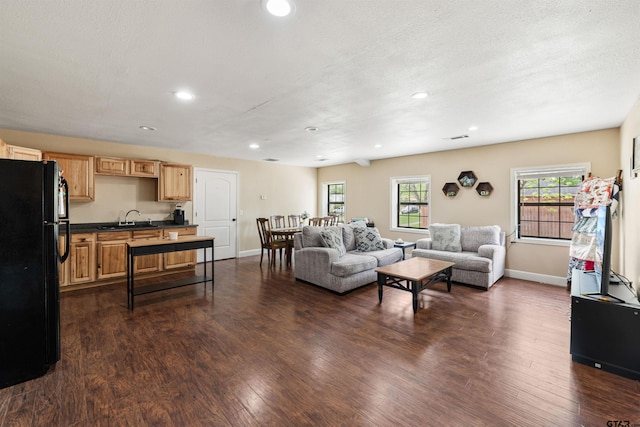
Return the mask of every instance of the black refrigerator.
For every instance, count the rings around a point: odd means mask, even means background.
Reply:
[[[55,161],[42,162],[0,159],[0,389],[44,375],[60,358],[59,271],[59,262],[63,262],[69,252],[68,187]],[[60,254],[58,248],[59,226],[66,226],[64,253]]]

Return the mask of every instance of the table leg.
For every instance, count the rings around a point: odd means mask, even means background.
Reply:
[[[447,285],[447,289],[449,293],[451,290],[451,281],[452,271],[452,267],[449,267],[446,271]]]
[[[416,314],[418,309],[418,293],[419,291],[418,286],[418,282],[414,281],[410,281],[412,289],[413,303],[413,308],[414,314]]]
[[[378,289],[379,303],[381,304],[383,297],[383,286],[386,281],[386,277],[383,273],[378,273],[378,277],[377,281],[378,285]]]

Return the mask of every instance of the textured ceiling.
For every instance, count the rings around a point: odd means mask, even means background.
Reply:
[[[563,0],[539,1],[501,0],[297,0],[295,15],[279,19],[266,14],[259,0],[1,0],[0,5],[0,128],[6,128],[182,150],[218,156],[259,160],[272,157],[283,163],[315,167],[533,138],[619,126],[640,94],[640,0]],[[177,101],[172,92],[182,89],[192,90],[196,97],[192,102]],[[428,91],[429,97],[418,101],[409,96],[416,91]],[[154,126],[157,131],[142,131],[141,125]],[[468,138],[452,141],[450,137],[469,134]],[[261,145],[256,151],[249,148],[251,142]],[[305,132],[310,125],[318,128],[317,132]]]

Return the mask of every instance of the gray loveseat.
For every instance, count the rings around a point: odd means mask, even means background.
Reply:
[[[412,257],[422,257],[453,262],[455,263],[452,270],[452,281],[467,284],[487,290],[499,279],[504,275],[506,254],[505,241],[505,233],[501,231],[499,226],[461,226],[457,224],[432,224],[429,228],[431,237],[418,240],[412,253]]]
[[[296,279],[305,281],[328,289],[337,293],[342,294],[377,280],[375,269],[379,266],[387,265],[400,261],[403,256],[401,249],[395,248],[392,239],[380,238],[374,242],[371,228],[367,227],[364,222],[342,225],[332,227],[324,227],[304,226],[302,232],[294,234],[294,274]],[[343,248],[327,247],[321,232],[327,234],[326,230],[331,230],[342,239]]]

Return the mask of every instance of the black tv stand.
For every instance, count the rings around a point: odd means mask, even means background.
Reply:
[[[594,275],[580,270],[574,270],[572,276],[571,311],[571,338],[570,351],[574,361],[588,365],[636,380],[640,380],[640,304],[635,294],[625,285],[614,286],[609,289],[610,295],[621,302],[603,300],[604,296],[598,297],[598,287]]]

